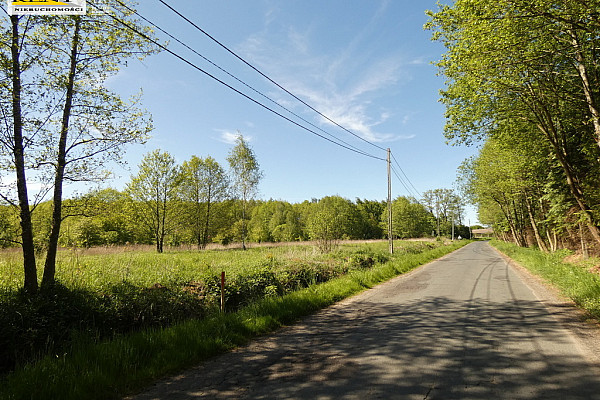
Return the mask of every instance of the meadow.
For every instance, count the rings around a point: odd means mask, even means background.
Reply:
[[[258,334],[262,334],[438,257],[463,245],[465,241],[445,245],[439,242],[397,241],[395,255],[388,254],[386,242],[341,245],[332,253],[322,254],[308,244],[283,247],[259,247],[246,250],[176,250],[158,254],[142,249],[121,248],[61,251],[59,259],[58,286],[29,299],[19,289],[19,254],[11,251],[2,254],[0,305],[0,354],[4,376],[0,378],[0,398],[77,398],[94,390],[96,398],[115,398],[156,378],[241,344]],[[226,313],[219,312],[221,270],[226,272]],[[29,384],[33,379],[38,383],[33,387]]]

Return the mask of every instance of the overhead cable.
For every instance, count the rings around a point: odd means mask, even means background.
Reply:
[[[400,176],[393,165],[391,167],[392,171],[394,174],[398,179],[407,192],[411,197],[415,197],[415,199],[418,203],[418,200],[414,195],[411,190]]]
[[[297,96],[280,84],[268,76],[236,53],[218,40],[170,5],[163,0],[157,0],[202,33],[224,49],[259,74],[305,106],[325,119],[348,133],[365,142],[381,150],[385,151],[386,149],[378,145],[367,140],[343,126]]]
[[[124,26],[153,44],[184,62],[193,68],[197,70],[233,91],[258,105],[274,114],[303,129],[321,138],[337,145],[351,151],[365,156],[383,161],[387,161],[384,158],[378,157],[350,147],[335,141],[322,135],[273,109],[232,86],[205,70],[188,60],[184,57],[173,51],[164,45],[158,42],[136,28],[112,14],[106,12],[101,8],[97,6],[92,2],[88,0],[88,2],[91,6],[107,15]]]
[[[326,131],[322,128],[307,120],[278,102],[247,83],[220,66],[179,39],[142,15],[137,11],[128,6],[120,0],[116,0],[119,4],[142,19],[147,23],[174,40],[210,64],[248,88],[269,101],[275,104],[292,115],[301,120],[305,123],[320,131],[338,141],[356,150],[356,151],[365,155],[369,155],[370,154]]]
[[[394,153],[391,153],[393,159],[405,178],[406,178],[406,180],[418,195],[420,199],[422,196],[418,190],[415,187],[406,174],[393,154]]]

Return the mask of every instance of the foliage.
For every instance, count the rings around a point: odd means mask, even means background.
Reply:
[[[433,229],[432,216],[423,205],[417,202],[414,198],[398,197],[392,203],[392,232],[395,238],[405,239],[408,238],[417,238],[429,236]],[[383,224],[385,231],[387,231],[387,206],[382,216]]]
[[[36,248],[43,248],[46,253],[42,286],[54,284],[56,254],[63,218],[63,185],[65,181],[85,181],[102,179],[107,176],[104,166],[108,161],[120,161],[125,144],[143,142],[152,128],[150,119],[145,111],[138,109],[139,95],[127,102],[105,87],[106,80],[119,71],[120,66],[133,57],[140,59],[155,51],[149,43],[141,39],[136,33],[104,14],[51,18],[39,16],[14,16],[3,18],[0,24],[0,96],[0,106],[3,112],[0,127],[0,169],[15,175],[14,184],[3,185],[0,197],[18,210],[20,230],[18,238],[24,253],[23,265],[25,272],[24,288],[30,293],[34,293],[38,286],[35,256]],[[52,197],[49,235],[43,237],[43,243],[34,243],[34,234],[40,231],[34,224],[31,211],[50,192]],[[141,30],[150,33],[148,28],[138,25],[129,8],[115,5],[110,12]],[[40,184],[42,189],[36,193],[32,190],[32,181]],[[34,204],[30,205],[30,195]]]
[[[329,196],[321,199],[312,208],[307,220],[307,227],[311,239],[317,241],[319,249],[323,252],[329,252],[334,248],[337,242],[343,238],[355,237],[360,225],[360,214],[350,201],[337,196]]]
[[[139,166],[138,175],[132,177],[130,182],[127,186],[127,192],[132,198],[137,209],[135,214],[139,218],[139,222],[152,234],[156,244],[156,248],[159,253],[163,252],[165,236],[174,229],[175,217],[177,213],[177,193],[182,182],[182,176],[179,168],[176,164],[174,159],[169,153],[155,150],[144,157]]]
[[[247,232],[246,226],[247,208],[248,200],[252,200],[258,190],[258,185],[263,176],[263,172],[260,169],[259,164],[253,151],[240,133],[236,139],[236,144],[231,150],[227,158],[229,163],[232,176],[232,186],[233,192],[242,202],[241,235],[242,245],[245,250],[245,244]]]
[[[182,201],[191,203],[191,207],[186,207],[186,217],[183,222],[190,226],[194,237],[199,248],[205,248],[210,236],[214,229],[211,229],[211,216],[214,216],[214,203],[225,200],[229,194],[229,180],[222,167],[210,156],[205,159],[192,156],[189,161],[184,161],[181,168],[183,181],[180,189],[181,193]]]
[[[478,0],[457,0],[450,6],[440,6],[438,11],[429,13],[431,18],[426,28],[433,30],[433,39],[443,42],[447,49],[437,66],[447,79],[447,86],[442,92],[442,101],[446,106],[445,135],[451,143],[469,145],[481,141],[486,142],[478,157],[462,165],[463,189],[479,206],[481,220],[494,225],[500,236],[521,246],[535,245],[544,250],[554,251],[561,247],[575,248],[579,239],[584,254],[586,246],[600,247],[600,115],[598,107],[600,96],[600,62],[597,52],[600,28],[595,17],[600,11],[599,2],[567,0],[559,3],[548,0],[529,2]]]
[[[435,221],[434,225],[436,228],[437,236],[451,234],[453,224],[461,225],[464,211],[464,200],[456,194],[453,190],[444,188],[429,190],[424,192],[422,202],[424,206],[431,214]]]

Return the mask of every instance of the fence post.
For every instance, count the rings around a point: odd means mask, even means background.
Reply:
[[[225,285],[225,273],[223,270],[221,273],[221,312],[224,313],[225,303],[224,287]]]

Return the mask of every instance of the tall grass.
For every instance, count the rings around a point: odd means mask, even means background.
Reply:
[[[153,328],[118,336],[112,339],[97,342],[85,337],[76,340],[65,354],[47,356],[38,362],[26,365],[8,375],[0,385],[0,399],[104,399],[119,398],[125,393],[135,391],[157,378],[195,364],[209,357],[245,343],[253,337],[271,331],[342,299],[443,255],[467,243],[457,242],[451,245],[433,248],[424,246],[419,253],[399,250],[393,257],[371,267],[353,269],[349,274],[281,296],[267,297],[244,307],[234,313],[216,314],[200,320],[189,320],[166,328]],[[377,248],[362,251],[366,254],[381,254]],[[348,255],[342,252],[334,256],[347,261]]]
[[[534,248],[522,248],[509,243],[498,241],[492,241],[493,246],[531,271],[545,279],[558,288],[563,295],[569,298],[595,318],[600,318],[600,276],[589,271],[589,265],[580,265],[564,262],[565,257],[570,254],[567,250],[554,253],[544,253]]]
[[[347,254],[359,248],[366,248],[379,253],[385,252],[385,242],[376,242],[369,244],[343,244],[333,254],[322,254],[316,251],[314,246],[306,245],[295,245],[284,247],[258,247],[243,251],[238,249],[202,251],[190,250],[173,250],[160,254],[145,248],[136,248],[129,250],[122,248],[61,249],[57,258],[57,279],[66,287],[100,290],[109,285],[124,281],[132,282],[138,286],[151,286],[157,283],[166,284],[172,281],[190,281],[201,278],[208,274],[215,274],[224,271],[229,275],[243,274],[247,271],[266,265],[285,267],[296,261],[327,262],[337,258],[341,254]],[[17,289],[22,285],[23,279],[22,257],[19,252],[12,250],[2,250],[0,254],[0,286],[4,288]],[[414,242],[398,242],[398,247],[412,247],[422,245]],[[39,264],[38,273],[42,273],[43,257],[38,257]]]

